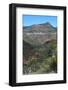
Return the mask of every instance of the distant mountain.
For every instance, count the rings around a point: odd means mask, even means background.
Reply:
[[[57,28],[53,27],[50,23],[47,22],[47,23],[38,24],[29,26],[23,28],[23,31],[24,35],[23,33],[24,41],[25,41],[30,44],[33,45],[39,45],[44,44],[44,43],[53,39],[55,40],[57,35],[56,36],[57,32]]]
[[[37,24],[36,24],[29,26],[23,27],[24,31],[25,32],[32,33],[37,32],[35,33],[40,32],[44,32],[42,33],[50,32],[54,32],[58,29],[57,28],[52,26],[48,21],[47,23]]]

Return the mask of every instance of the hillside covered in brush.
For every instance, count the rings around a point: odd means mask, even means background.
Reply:
[[[38,24],[29,26],[23,27],[23,74],[35,74],[50,73],[57,73],[57,28],[52,26],[51,24],[47,22],[47,23]]]

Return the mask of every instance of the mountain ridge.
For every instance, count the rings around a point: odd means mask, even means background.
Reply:
[[[44,32],[42,33],[51,32],[56,32],[57,28],[52,26],[48,21],[47,23],[35,24],[34,24],[30,26],[23,27],[23,32],[26,33],[24,32],[28,33],[37,32],[35,33],[40,32]]]
[[[33,45],[34,44],[35,45],[39,45],[45,43],[47,41],[54,39],[56,39],[57,33],[57,28],[53,28],[51,24],[47,22],[47,23],[42,24],[42,23],[37,25],[33,25],[29,27],[26,28],[28,29],[24,29],[23,32],[23,36],[25,41]]]
[[[47,24],[45,25],[50,25],[55,28],[58,28],[54,26],[49,22],[45,22],[45,23],[33,24],[28,26],[24,26],[24,28],[29,27],[36,25],[44,25]]]

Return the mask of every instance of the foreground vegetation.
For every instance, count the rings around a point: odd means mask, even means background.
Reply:
[[[38,45],[38,46],[31,45],[25,42],[24,40],[23,44],[24,42],[24,50],[23,48],[24,52],[23,50],[24,54],[23,57],[24,55],[23,60],[24,58],[23,65],[23,74],[38,74],[53,73],[57,73],[57,47],[56,40],[50,40],[52,41],[48,41],[42,45]]]

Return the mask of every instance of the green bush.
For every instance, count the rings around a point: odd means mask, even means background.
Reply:
[[[53,56],[51,60],[50,69],[51,67],[52,71],[57,72],[57,57],[55,56]]]

